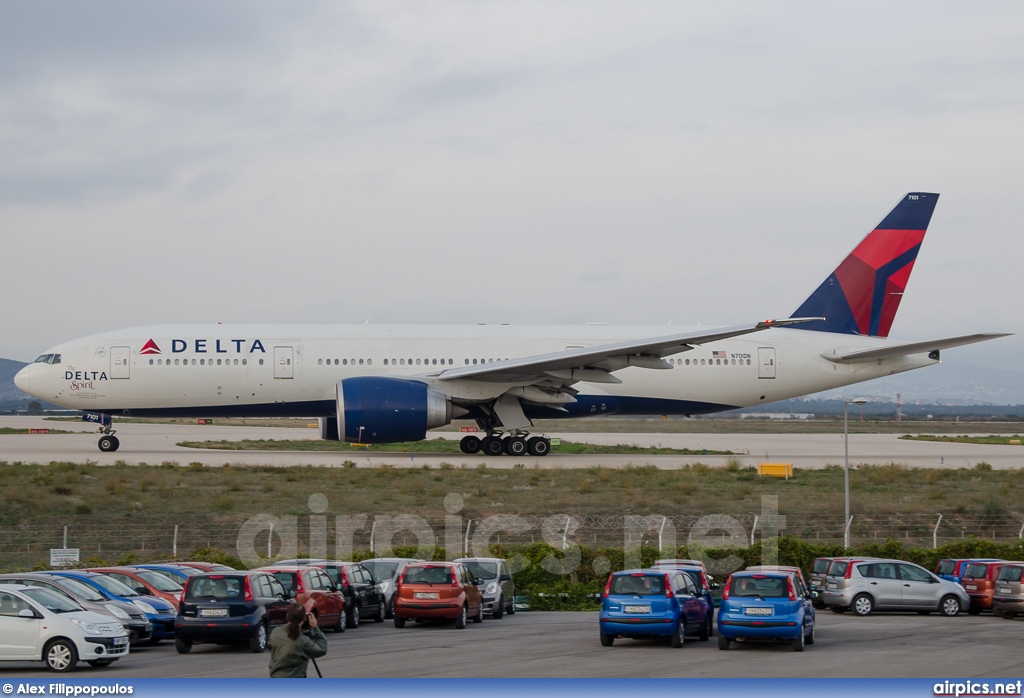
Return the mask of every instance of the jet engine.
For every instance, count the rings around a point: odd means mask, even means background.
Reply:
[[[397,378],[369,376],[343,379],[337,383],[337,417],[320,419],[321,434],[323,438],[365,444],[371,444],[421,440],[425,438],[427,430],[449,424],[452,418],[453,406],[444,394],[430,389],[422,382]],[[330,428],[336,424],[336,432],[329,435]]]

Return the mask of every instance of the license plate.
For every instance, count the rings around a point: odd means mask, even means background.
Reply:
[[[202,617],[225,617],[229,614],[227,609],[200,609],[199,614]]]
[[[421,599],[438,599],[438,592],[414,592],[414,598]]]
[[[743,610],[746,615],[752,615],[765,616],[772,615],[773,609],[769,607],[748,607]]]
[[[125,635],[121,637],[115,637],[113,640],[113,645],[118,646],[124,645],[128,643],[128,639]]]
[[[645,605],[646,606],[632,605],[628,605],[623,608],[625,613],[650,613],[652,607]]]
[[[832,582],[828,582],[830,583],[827,583],[827,588],[830,589],[836,589],[837,587],[837,583]]]
[[[1011,589],[1007,587],[999,589],[999,593],[1005,594],[1009,594],[1012,593]]]
[[[977,586],[972,584],[969,584],[965,586],[966,591],[967,590],[977,590]]]

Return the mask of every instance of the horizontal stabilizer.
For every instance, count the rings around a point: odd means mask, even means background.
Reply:
[[[835,363],[858,363],[906,356],[916,354],[929,353],[943,349],[951,348],[1008,336],[1008,333],[981,333],[957,337],[912,343],[900,344],[874,349],[862,350],[845,353],[822,354],[822,357]]]

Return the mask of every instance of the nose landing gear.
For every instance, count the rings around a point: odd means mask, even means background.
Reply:
[[[103,434],[98,441],[98,447],[101,452],[113,452],[118,450],[119,446],[119,439],[114,435],[115,431],[110,425],[101,426],[100,432]]]

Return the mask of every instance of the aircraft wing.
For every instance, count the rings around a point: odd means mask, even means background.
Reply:
[[[980,333],[958,337],[895,345],[881,348],[855,351],[841,354],[835,353],[821,355],[826,359],[835,363],[859,363],[931,352],[1008,336],[1008,333]]]
[[[662,357],[690,350],[695,346],[782,326],[812,321],[821,318],[789,318],[780,320],[768,320],[749,325],[712,328],[701,331],[601,345],[447,370],[432,375],[442,381],[462,379],[504,383],[519,383],[554,378],[569,383],[579,381],[613,383],[622,382],[610,373],[629,366],[668,370],[671,366]]]

